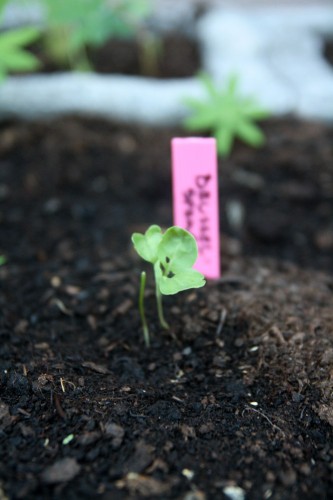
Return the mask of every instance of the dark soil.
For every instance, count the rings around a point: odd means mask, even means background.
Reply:
[[[136,302],[141,265],[130,244],[131,232],[144,230],[153,222],[166,227],[171,224],[170,139],[184,131],[137,129],[74,117],[42,124],[5,123],[0,130],[0,252],[7,260],[0,273],[0,499],[150,498],[200,500],[221,498],[278,499],[330,499],[333,495],[333,143],[333,129],[322,125],[285,120],[266,123],[267,145],[257,152],[237,143],[232,158],[219,163],[223,277],[201,289],[166,298],[164,309],[171,328],[163,332],[157,323],[152,281],[147,290],[148,317],[153,337],[150,351],[144,348]],[[195,74],[200,65],[198,50],[190,40],[174,34],[163,41],[162,54],[152,76],[183,77]],[[138,45],[116,41],[90,55],[98,72],[141,74],[143,66]],[[45,71],[59,70],[44,58]],[[325,55],[331,61],[332,44],[326,44]]]
[[[165,314],[172,328],[163,332],[158,325],[151,281],[147,290],[147,312],[153,336],[151,350],[144,347],[136,304],[141,263],[131,247],[130,234],[156,222],[165,227],[172,224],[169,141],[183,131],[121,127],[95,120],[66,119],[44,124],[3,124],[0,131],[0,251],[9,261],[0,271],[0,498],[53,499],[100,498],[105,499],[150,498],[198,500],[224,498],[232,486],[241,488],[248,499],[327,499],[333,496],[333,377],[333,129],[321,125],[286,120],[266,123],[267,145],[258,152],[238,144],[230,159],[220,162],[222,252],[223,278],[200,289],[165,299]]]
[[[97,73],[136,75],[160,78],[183,78],[195,75],[200,70],[200,59],[199,48],[195,40],[184,35],[176,33],[168,33],[155,39],[154,43],[146,37],[134,39],[111,39],[100,48],[88,50],[89,59],[92,66]],[[41,61],[41,71],[49,73],[67,70],[72,68],[58,64],[45,53],[43,42],[38,42],[30,49]]]

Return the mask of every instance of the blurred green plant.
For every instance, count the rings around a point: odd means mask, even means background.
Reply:
[[[0,255],[0,266],[4,265],[5,263],[6,265],[7,260],[5,256],[4,255]]]
[[[150,0],[43,0],[46,12],[48,26],[45,38],[46,50],[54,60],[61,64],[69,63],[70,67],[77,70],[92,70],[87,54],[87,48],[102,46],[110,37],[133,37],[137,32],[140,25],[150,12]]]
[[[259,147],[265,143],[265,137],[262,131],[252,122],[267,118],[270,114],[258,105],[255,99],[248,97],[241,97],[238,92],[238,78],[235,76],[231,76],[228,81],[226,87],[221,90],[216,88],[211,77],[205,73],[201,73],[199,77],[207,93],[207,99],[203,101],[191,98],[186,98],[184,103],[192,110],[193,114],[186,118],[183,123],[185,128],[190,131],[212,131],[217,141],[217,146],[219,154],[225,157],[229,155],[232,149],[233,143],[236,137],[253,147]]]
[[[22,27],[0,32],[0,83],[5,80],[5,79],[10,72],[23,72],[36,70],[39,66],[39,61],[33,54],[26,50],[26,47],[36,41],[40,36],[40,31],[38,28],[30,26]],[[4,9],[9,0],[0,0],[0,21],[4,13]]]

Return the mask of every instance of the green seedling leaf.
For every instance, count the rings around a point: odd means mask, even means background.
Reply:
[[[184,120],[184,124],[185,128],[191,131],[199,131],[212,130],[217,141],[218,152],[223,156],[230,155],[234,140],[237,137],[253,147],[259,147],[264,143],[265,139],[263,132],[252,122],[267,118],[270,114],[258,105],[254,99],[240,96],[237,91],[238,87],[238,80],[236,76],[231,76],[225,88],[221,90],[216,89],[212,79],[206,73],[199,76],[207,93],[207,99],[203,101],[195,99],[185,99],[184,103],[192,110],[192,114]]]
[[[151,225],[148,229],[144,235],[139,233],[134,233],[132,236],[132,240],[135,249],[140,256],[140,257],[149,262],[154,264],[158,258],[157,255],[158,246],[162,239],[162,232],[160,227],[156,225]]]
[[[28,26],[30,27],[24,27],[11,30],[1,33],[0,40],[0,44],[1,48],[10,50],[14,47],[19,48],[30,44],[34,42],[38,39],[40,35],[40,31],[36,28]]]
[[[158,284],[161,294],[166,295],[173,295],[185,290],[195,288],[199,288],[205,285],[205,281],[203,275],[199,272],[192,269],[188,269],[190,270],[180,271],[174,274],[170,270],[167,275],[163,273],[158,272],[159,279]]]
[[[192,267],[198,256],[198,250],[196,241],[192,234],[185,230],[174,225],[165,232],[158,247],[157,257],[160,262],[176,270],[181,270]]]
[[[25,27],[8,31],[0,34],[0,80],[3,80],[9,72],[32,71],[39,67],[39,60],[24,48],[38,39],[40,35],[40,33],[38,29],[31,27]]]
[[[145,234],[135,233],[132,236],[132,241],[135,249],[140,256],[145,260],[153,264],[156,284],[156,296],[158,312],[161,326],[169,328],[164,318],[162,304],[162,295],[172,295],[188,289],[202,287],[205,283],[204,276],[199,272],[192,268],[198,256],[198,250],[196,241],[192,234],[182,228],[175,226],[171,227],[163,234],[159,226],[153,225],[147,230]],[[141,284],[139,298],[139,309],[143,327],[145,342],[148,347],[150,343],[149,334],[144,309],[143,300],[146,275],[142,272],[141,279]]]
[[[1,255],[0,256],[0,266],[1,266],[5,264],[6,264],[7,260],[5,256]]]
[[[202,287],[205,283],[203,275],[197,271],[193,270],[192,267],[197,259],[198,253],[197,245],[193,236],[187,231],[176,226],[168,229],[163,236],[158,248],[157,255],[158,259],[154,266],[155,270],[155,274],[160,292],[164,295],[171,295],[187,289]]]

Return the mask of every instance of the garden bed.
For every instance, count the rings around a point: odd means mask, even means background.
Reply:
[[[170,331],[161,331],[156,318],[152,282],[147,287],[148,316],[153,335],[151,350],[144,347],[136,303],[141,265],[129,240],[132,231],[144,231],[152,222],[167,227],[171,224],[170,137],[184,134],[182,130],[137,128],[72,117],[63,120],[29,125],[7,121],[0,129],[0,251],[9,262],[0,269],[1,290],[0,295],[0,498],[149,498],[213,499],[237,493],[239,498],[328,498],[333,494],[332,465],[333,385],[331,375],[333,359],[333,154],[332,127],[290,120],[273,120],[265,125],[268,141],[263,149],[256,151],[238,144],[231,158],[219,164],[223,279],[164,301]]]

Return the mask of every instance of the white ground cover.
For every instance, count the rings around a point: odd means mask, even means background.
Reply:
[[[202,54],[202,68],[212,75],[218,85],[223,85],[231,73],[239,75],[241,93],[255,95],[260,103],[276,115],[291,113],[300,117],[333,121],[333,67],[326,62],[322,54],[325,39],[333,38],[333,5],[317,5],[295,6],[282,5],[264,7],[220,8],[212,9],[197,22],[185,11],[188,32],[197,38]],[[9,77],[0,88],[0,118],[17,117],[26,119],[45,118],[71,113],[99,116],[121,121],[155,125],[178,124],[187,113],[183,103],[184,97],[199,97],[205,95],[202,86],[195,77],[182,79],[159,80],[151,78],[79,73],[61,73],[61,74]],[[21,20],[37,20],[39,15],[38,9],[21,13]],[[19,17],[17,11],[9,10],[6,17],[7,26],[15,24]],[[156,23],[164,24],[157,12]],[[177,21],[180,26],[180,17]]]

